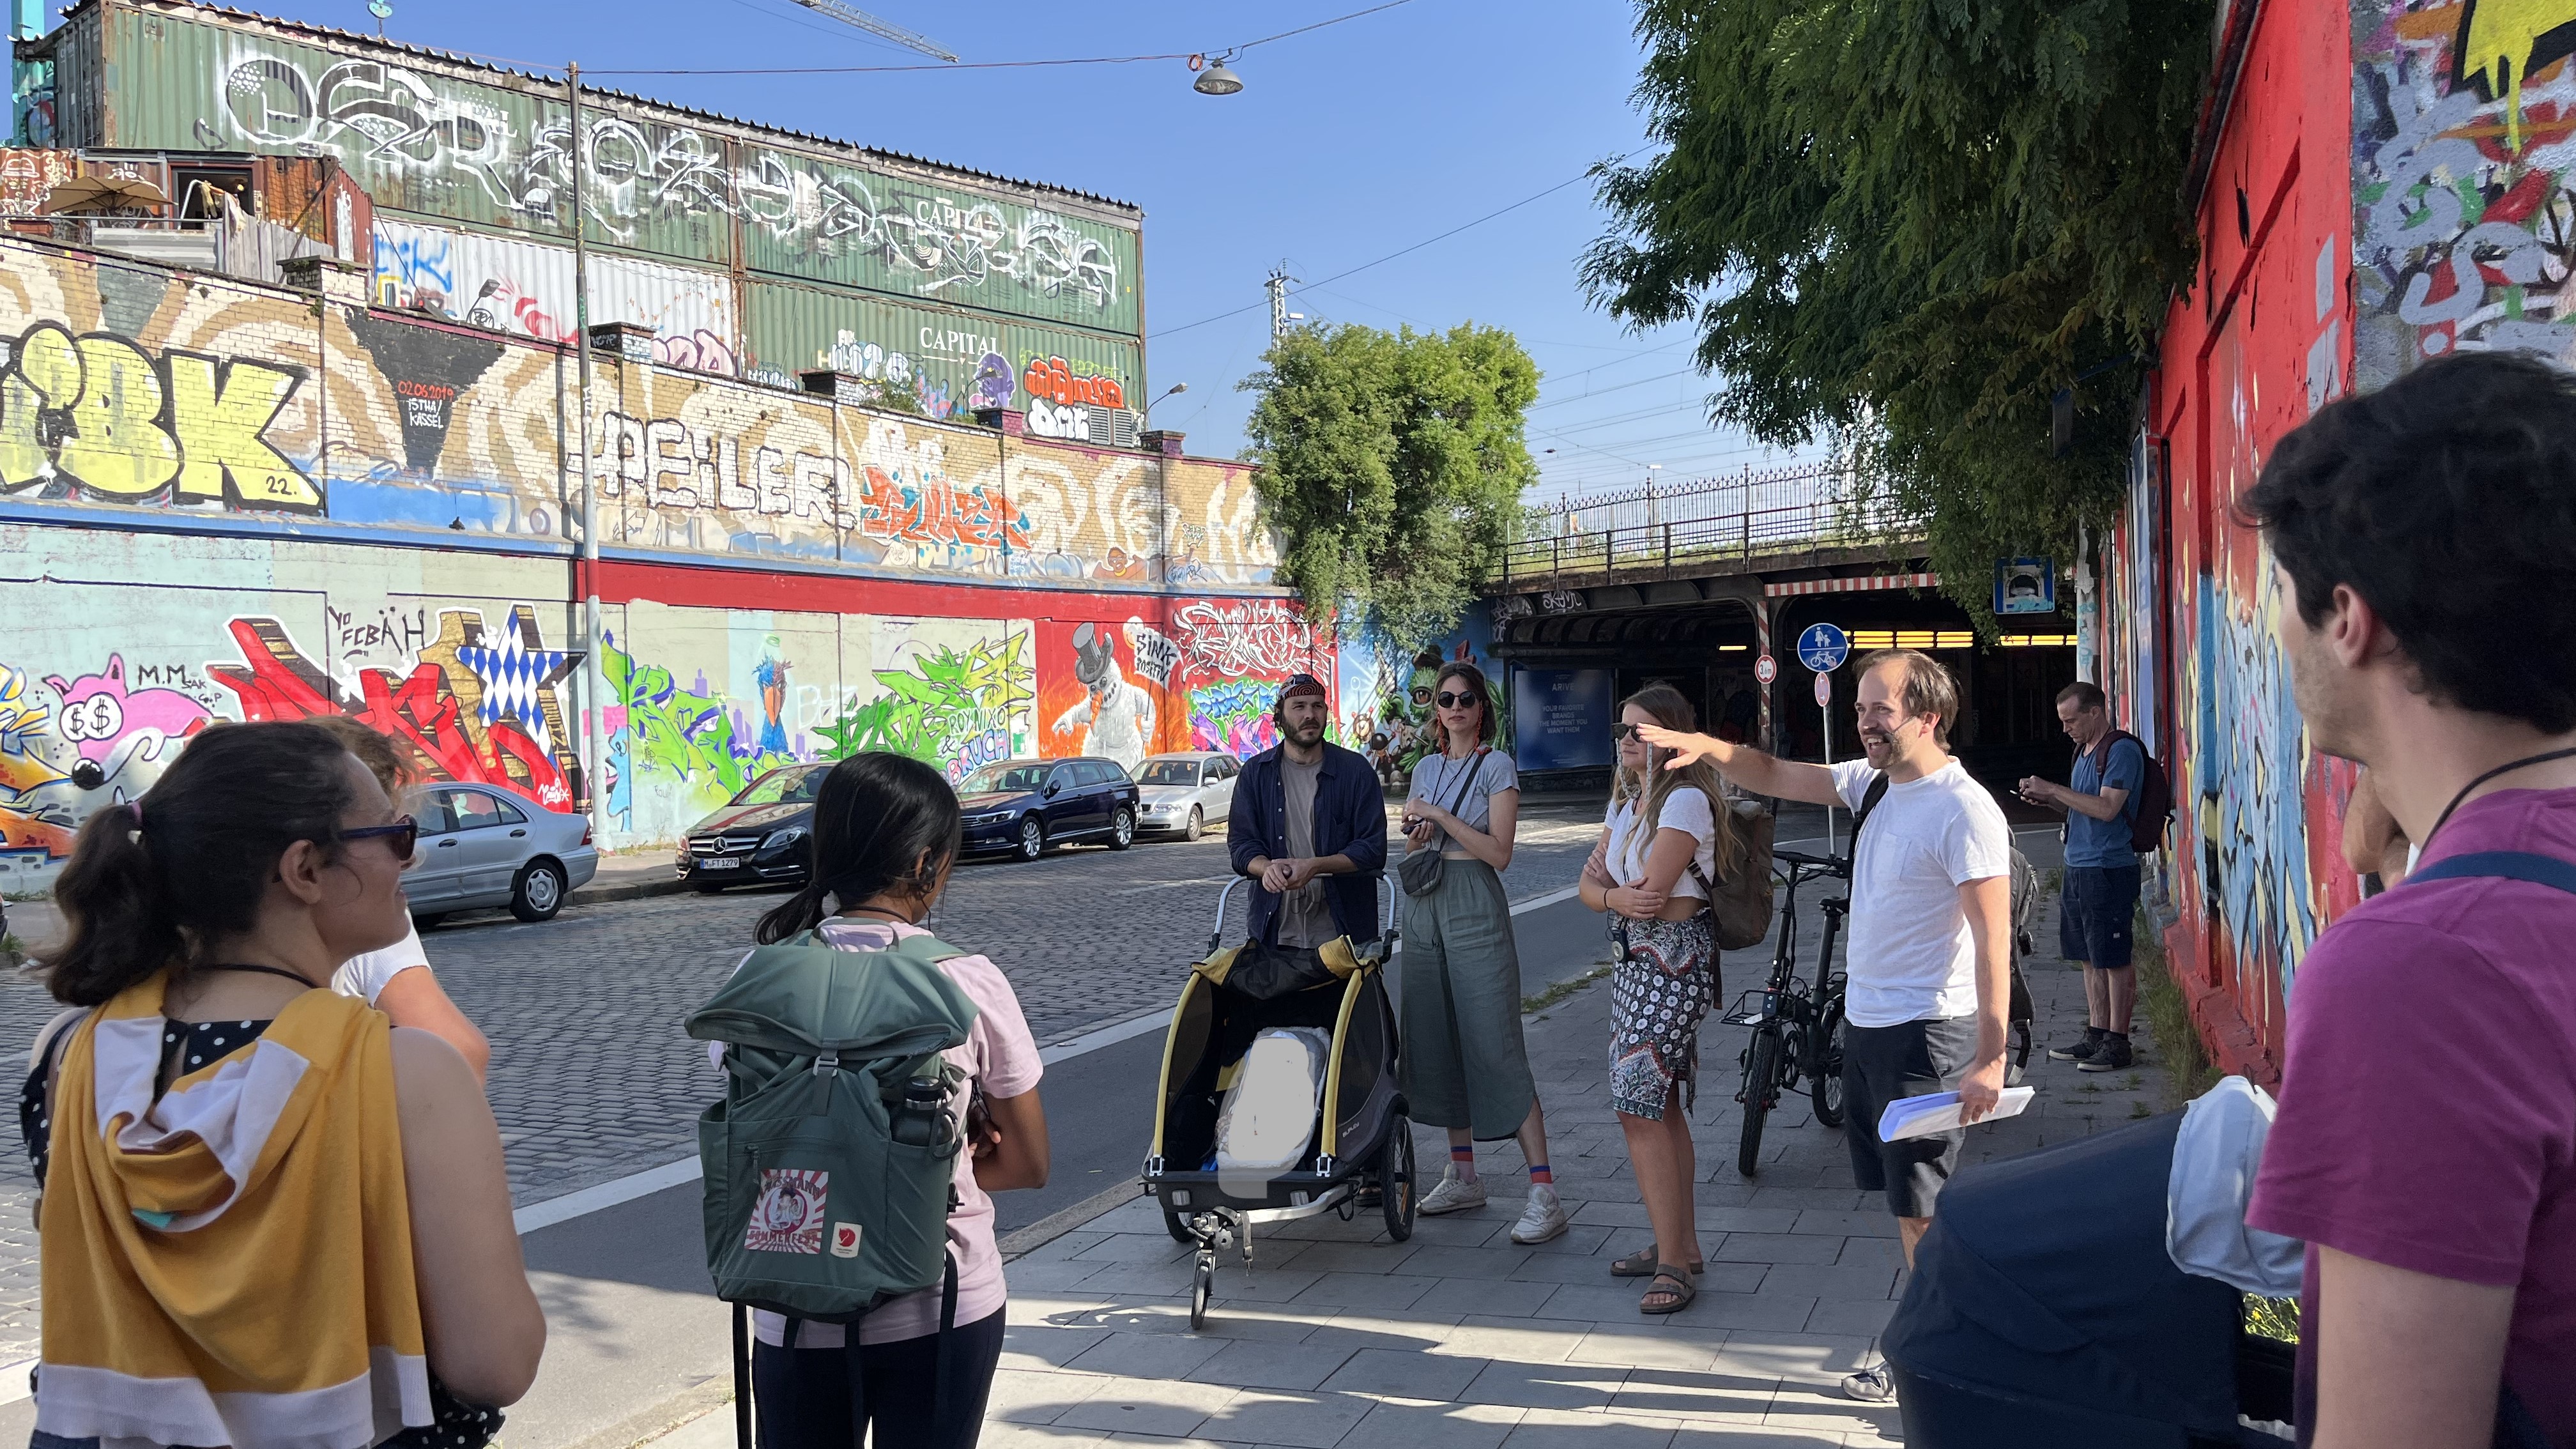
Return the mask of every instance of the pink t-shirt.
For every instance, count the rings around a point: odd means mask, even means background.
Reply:
[[[2576,965],[2576,896],[2527,882],[2480,878],[2402,884],[2361,904],[2322,935],[2293,978],[2280,1104],[2247,1216],[2253,1226],[2310,1243],[2305,1311],[2315,1322],[2318,1245],[2378,1263],[2460,1281],[2517,1288],[2504,1380],[2559,1446],[2576,1443],[2576,1245]],[[2576,862],[2576,790],[2505,790],[2465,804],[2439,832],[2421,864],[2478,851],[2521,851]],[[2300,1388],[2303,1441],[2315,1367],[2303,1355]]]
[[[974,1001],[979,1013],[966,1042],[945,1054],[989,1098],[1009,1098],[1034,1090],[1042,1074],[1040,1054],[1011,987],[1001,970],[982,955],[965,955],[942,962],[942,970]],[[1006,1306],[1007,1288],[995,1236],[993,1200],[976,1184],[970,1158],[961,1151],[956,1181],[960,1206],[948,1218],[949,1245],[960,1270],[955,1322],[965,1325],[986,1318]],[[861,1320],[862,1345],[925,1337],[937,1332],[941,1292],[931,1289],[886,1302]],[[839,949],[882,950],[896,937],[928,934],[920,928],[886,922],[833,919],[822,926],[825,942]],[[807,1323],[799,1334],[798,1347],[843,1347],[846,1339],[842,1325]],[[782,1345],[785,1319],[777,1314],[754,1310],[754,1331],[762,1343]],[[710,1043],[710,1056],[720,1064],[721,1043]]]

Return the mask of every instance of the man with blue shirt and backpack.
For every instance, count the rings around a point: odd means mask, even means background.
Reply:
[[[2142,822],[2160,835],[2164,813],[2149,785],[2157,770],[2139,739],[2111,725],[2104,691],[2090,682],[2076,681],[2058,693],[2055,710],[2077,753],[2065,787],[2033,775],[2019,783],[2023,800],[2067,813],[2060,921],[2061,955],[2083,966],[2088,1008],[2088,1028],[2080,1043],[2049,1049],[2051,1059],[2076,1062],[2081,1072],[2126,1070],[2134,1063],[2129,1034],[2136,992],[2131,933],[2140,892],[2139,840]]]

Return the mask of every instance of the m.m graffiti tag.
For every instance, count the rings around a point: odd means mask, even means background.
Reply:
[[[324,502],[320,487],[270,442],[267,433],[305,378],[303,369],[164,349],[158,363],[132,340],[101,332],[75,337],[61,325],[40,322],[0,347],[7,371],[0,373],[0,489],[19,491],[60,483],[88,495],[128,504],[157,499],[211,502],[240,508],[319,513]]]

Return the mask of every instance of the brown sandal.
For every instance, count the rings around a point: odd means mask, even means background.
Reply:
[[[1677,1313],[1694,1301],[1699,1290],[1683,1269],[1669,1264],[1658,1264],[1649,1288],[1641,1298],[1639,1306],[1642,1314],[1656,1316]],[[1672,1290],[1662,1286],[1667,1280],[1676,1285]],[[1657,1298],[1668,1300],[1659,1304]]]
[[[1659,1265],[1656,1247],[1649,1245],[1628,1256],[1613,1260],[1610,1266],[1611,1276],[1624,1278],[1651,1277]],[[1695,1277],[1705,1273],[1705,1261],[1689,1265],[1689,1272]]]

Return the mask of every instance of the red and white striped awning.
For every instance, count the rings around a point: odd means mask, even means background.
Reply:
[[[1939,586],[1939,575],[1931,571],[1905,574],[1819,579],[1766,584],[1763,590],[1766,598],[1898,589],[1927,589]]]

